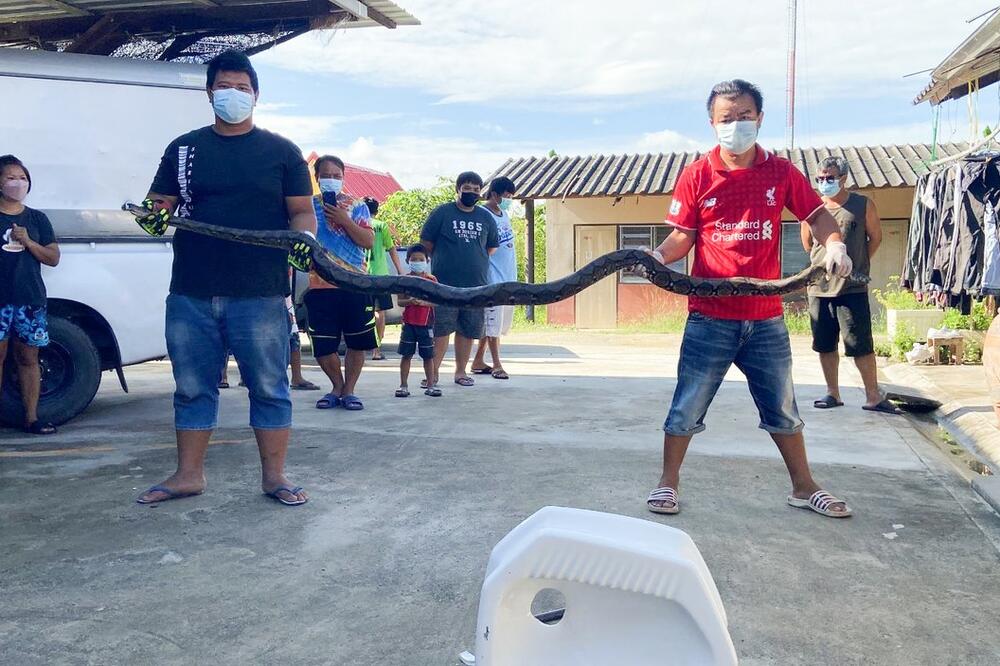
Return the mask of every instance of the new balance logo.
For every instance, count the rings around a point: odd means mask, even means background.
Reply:
[[[769,221],[764,221],[762,229],[762,238],[765,240],[771,240],[773,235],[773,224]]]
[[[717,199],[713,197],[713,198],[706,199],[702,204],[703,209],[704,208],[710,208],[715,206],[717,201]]]

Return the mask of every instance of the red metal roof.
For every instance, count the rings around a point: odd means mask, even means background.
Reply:
[[[357,165],[345,164],[344,193],[356,198],[370,196],[375,198],[381,205],[389,195],[404,189],[389,172],[382,172]],[[312,174],[313,164],[319,156],[314,150],[306,159]],[[313,183],[314,195],[319,192],[315,179]]]

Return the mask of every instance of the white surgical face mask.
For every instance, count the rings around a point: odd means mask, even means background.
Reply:
[[[321,192],[331,192],[339,195],[342,189],[343,183],[343,179],[329,178],[320,178],[318,181],[319,187]]]
[[[425,261],[409,261],[408,264],[411,270],[415,273],[425,273],[428,268],[428,263]]]
[[[250,117],[254,104],[254,96],[234,88],[213,90],[212,102],[213,108],[216,115],[225,122],[231,124],[238,124]]]
[[[743,154],[754,146],[757,138],[758,128],[756,120],[743,120],[727,123],[716,123],[715,128],[720,146],[733,154]]]
[[[831,182],[823,181],[818,183],[818,191],[824,196],[831,197],[835,196],[840,192],[841,188],[839,180],[836,180]]]

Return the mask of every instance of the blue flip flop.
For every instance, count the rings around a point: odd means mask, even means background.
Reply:
[[[331,409],[341,405],[341,398],[333,393],[328,393],[318,400],[316,404],[316,409]]]
[[[341,397],[341,405],[347,410],[356,411],[364,409],[363,402],[356,396],[352,394]]]
[[[283,498],[278,494],[284,491],[294,496],[304,488],[298,487],[290,488],[286,486],[280,486],[269,492],[263,493],[264,495],[273,499],[286,506],[296,506],[305,504],[309,499],[290,501]]]
[[[135,501],[140,504],[154,504],[166,501],[203,494],[202,491],[196,492],[184,492],[176,491],[161,485],[153,485],[139,497]],[[164,498],[155,500],[143,500],[142,496],[154,492],[162,492],[168,496]]]

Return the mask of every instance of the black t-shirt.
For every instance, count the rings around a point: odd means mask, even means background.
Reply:
[[[493,217],[485,208],[477,206],[470,212],[463,211],[453,202],[440,205],[430,214],[423,227],[419,238],[433,242],[432,271],[440,283],[458,287],[474,287],[488,284],[489,258],[488,250],[499,246],[497,225]]]
[[[41,263],[27,250],[12,252],[0,247],[0,305],[35,306],[45,306],[47,302],[46,290],[41,275]],[[10,233],[14,224],[27,229],[30,238],[44,247],[57,241],[49,220],[45,214],[37,210],[26,207],[19,215],[10,215],[0,212],[0,246],[8,246],[10,242]]]
[[[285,138],[257,127],[247,134],[236,136],[220,136],[209,126],[188,133],[174,140],[166,149],[150,189],[154,193],[178,197],[177,216],[217,225],[249,230],[287,230],[290,226],[284,197],[312,195],[312,186],[307,165],[297,147]],[[174,236],[171,293],[204,298],[219,296],[240,297],[287,295],[289,290],[287,252],[279,249],[259,247],[178,230]]]

